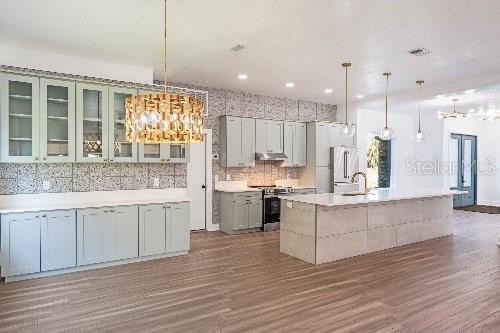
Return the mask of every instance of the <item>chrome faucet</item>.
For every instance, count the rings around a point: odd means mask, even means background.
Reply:
[[[356,176],[360,175],[364,176],[364,193],[365,195],[368,194],[369,190],[370,190],[367,185],[367,177],[365,173],[361,172],[355,172],[351,178],[351,182],[354,183]]]

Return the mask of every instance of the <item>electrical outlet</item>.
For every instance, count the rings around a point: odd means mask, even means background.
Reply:
[[[287,208],[293,208],[293,203],[291,202],[287,202],[286,204]]]
[[[228,173],[226,173],[226,181],[230,181],[231,179],[231,175]]]
[[[153,186],[155,187],[159,187],[160,185],[160,179],[158,178],[154,178],[153,183],[154,183]]]
[[[42,189],[46,191],[51,189],[51,185],[50,181],[43,181],[42,185]]]
[[[290,179],[290,174],[285,175],[287,176],[287,179]]]
[[[213,160],[218,160],[219,159],[219,155],[217,154],[213,154]]]

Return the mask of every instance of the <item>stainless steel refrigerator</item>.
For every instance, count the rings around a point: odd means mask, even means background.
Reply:
[[[337,183],[351,183],[351,178],[353,174],[359,170],[359,157],[357,148],[339,147],[330,147],[330,180],[332,192],[334,191],[335,185]]]

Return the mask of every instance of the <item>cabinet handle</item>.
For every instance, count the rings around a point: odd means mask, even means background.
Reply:
[[[47,158],[48,157],[43,157],[43,160],[46,160]]]
[[[111,214],[112,213],[116,211],[113,209],[110,210]]]
[[[35,161],[38,161],[40,159],[37,157],[35,157]]]
[[[106,162],[109,160],[106,158],[103,160]]]
[[[170,161],[170,158],[169,158],[167,159],[166,160],[166,161]]]
[[[104,210],[104,213],[108,213],[108,210]]]
[[[164,162],[166,160],[162,158],[162,159],[159,160],[162,162]]]
[[[110,159],[110,162],[113,162],[114,160],[115,159]]]
[[[39,218],[39,215],[35,215],[35,218]]]
[[[43,219],[44,218],[48,216],[46,214],[42,214]]]

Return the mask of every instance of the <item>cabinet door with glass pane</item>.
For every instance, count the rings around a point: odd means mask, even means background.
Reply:
[[[109,128],[108,123],[109,119],[108,110],[108,87],[105,86],[77,83],[76,88],[76,139],[77,161],[82,162],[108,162],[109,134]]]
[[[162,146],[164,146],[165,156],[165,162],[170,163],[188,163],[189,161],[189,147],[191,146],[184,144],[166,144]]]
[[[125,112],[125,99],[130,96],[138,93],[135,89],[109,87],[109,147],[108,149],[110,162],[137,162],[137,143],[131,143],[126,141]]]
[[[39,156],[39,79],[25,76],[9,75],[3,75],[0,80],[1,126],[1,156],[3,162],[38,162]]]
[[[40,160],[43,162],[75,162],[75,82],[62,81],[47,79],[40,79]]]

